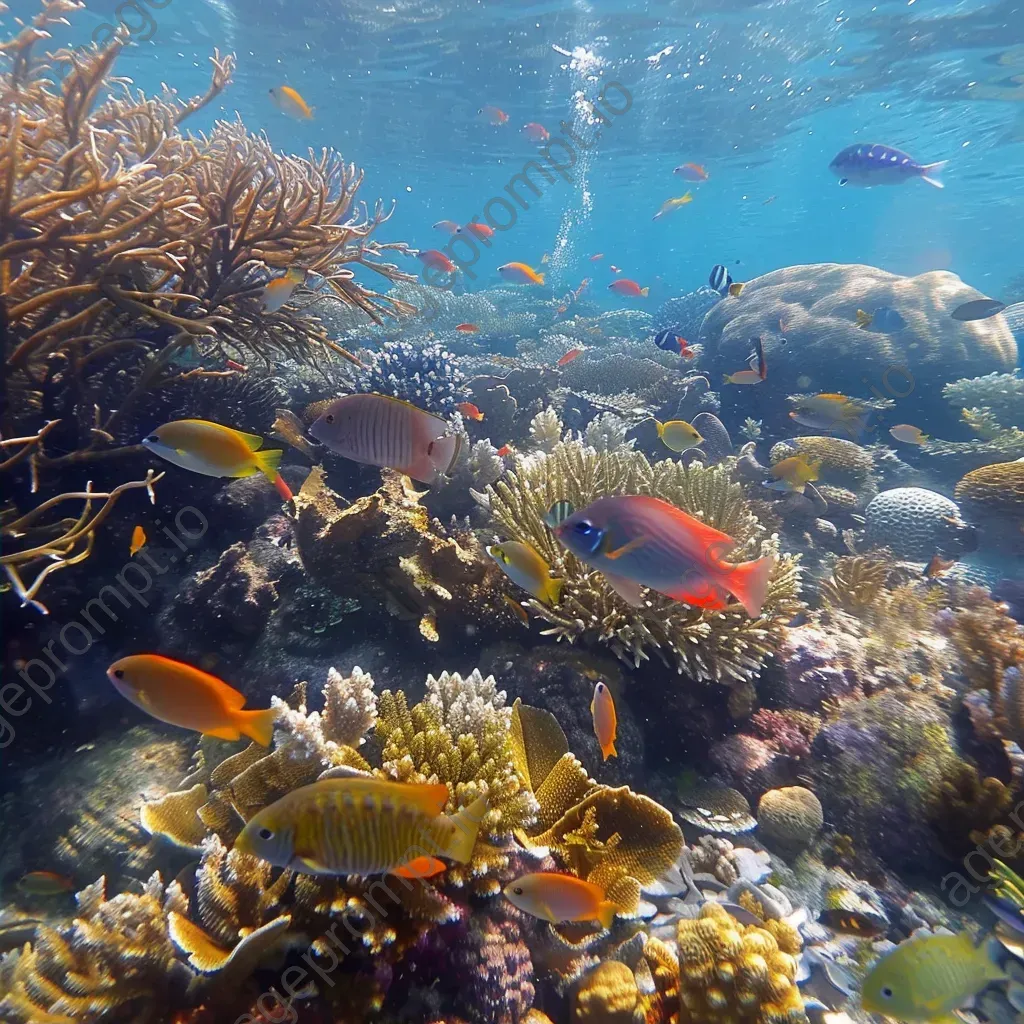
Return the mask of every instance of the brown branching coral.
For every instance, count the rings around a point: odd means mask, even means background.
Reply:
[[[532,544],[565,580],[559,604],[552,607],[531,599],[526,605],[552,627],[545,632],[570,641],[607,642],[619,657],[638,666],[653,651],[693,678],[730,684],[755,677],[765,657],[776,647],[784,624],[799,609],[797,565],[793,557],[782,554],[772,577],[761,616],[753,620],[734,604],[722,611],[703,610],[651,593],[641,609],[626,604],[605,582],[557,543],[542,519],[553,502],[568,500],[581,509],[600,497],[613,494],[639,494],[660,497],[733,537],[737,546],[727,557],[736,561],[778,551],[748,507],[740,485],[730,481],[729,466],[686,466],[671,460],[651,464],[639,451],[598,452],[575,440],[557,444],[550,454],[516,458],[514,470],[487,490],[492,515],[512,538]]]

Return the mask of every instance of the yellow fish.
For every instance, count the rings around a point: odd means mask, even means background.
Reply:
[[[873,319],[873,315],[861,309],[857,309],[855,315],[857,328],[866,329],[871,326]]]
[[[311,120],[315,108],[309,106],[297,90],[289,86],[286,85],[269,89],[269,94],[276,107],[282,112],[296,119]]]
[[[741,282],[736,282],[729,284],[728,293],[731,297],[739,297],[745,287],[745,283]]]
[[[262,299],[265,312],[275,312],[288,302],[295,290],[305,280],[305,272],[297,268],[289,268],[285,274],[272,280],[264,287]]]
[[[147,538],[144,530],[141,525],[136,525],[133,530],[131,537],[129,552],[132,558],[146,544]]]
[[[683,196],[666,200],[659,209],[652,219],[657,220],[666,215],[693,201],[693,197],[692,193],[688,191]]]
[[[617,715],[613,699],[607,685],[602,682],[597,682],[590,709],[592,716],[595,734],[601,748],[603,761],[612,756],[617,756],[615,745],[617,730]]]
[[[811,459],[801,453],[782,460],[771,467],[771,471],[776,480],[764,484],[771,489],[799,493],[803,494],[807,483],[818,479],[821,465],[821,459]]]
[[[470,862],[480,824],[487,810],[487,797],[480,797],[452,817],[443,814],[450,792],[445,784],[408,784],[389,781],[355,772],[345,777],[326,778],[292,791],[253,815],[235,842],[235,849],[258,857],[275,866],[315,875],[369,875],[386,873],[423,878],[437,873],[446,867],[434,854],[459,863]]]
[[[658,436],[669,449],[675,452],[680,452],[698,445],[704,440],[702,436],[691,424],[686,421],[680,419],[663,422],[655,420]]]
[[[261,472],[275,485],[279,475],[278,469],[283,453],[280,449],[258,451],[264,439],[257,435],[247,434],[210,421],[188,419],[168,422],[143,439],[142,444],[155,454],[179,467],[208,476],[242,478]]]
[[[889,432],[892,437],[897,440],[905,443],[922,445],[930,438],[917,427],[909,424],[901,424],[890,428]]]
[[[758,370],[747,369],[728,374],[723,374],[723,383],[728,383],[742,385],[751,385],[761,383],[764,379]]]
[[[604,888],[571,875],[554,872],[537,872],[520,877],[505,888],[504,895],[514,906],[528,914],[551,923],[574,921],[594,921],[606,929],[611,928],[616,912],[616,905],[606,899]]]
[[[490,545],[485,549],[489,554],[512,581],[543,603],[550,605],[557,605],[564,580],[549,577],[550,567],[541,555],[529,544],[513,541],[509,541],[502,544]]]
[[[803,398],[794,399],[796,407],[788,416],[803,426],[824,430],[843,429],[854,434],[858,433],[866,429],[870,409],[844,395],[835,393],[825,393]]]
[[[880,959],[867,973],[862,986],[862,1005],[865,1010],[915,1024],[950,1024],[957,1019],[953,1012],[964,1005],[991,982],[1006,979],[1003,970],[989,958],[985,942],[977,949],[967,932],[954,935],[934,934],[916,936],[904,941]]]

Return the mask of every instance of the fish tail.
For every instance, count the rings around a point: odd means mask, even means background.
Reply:
[[[924,181],[936,188],[943,189],[944,184],[938,177],[948,162],[944,160],[921,166],[921,175]]]
[[[618,756],[614,740],[602,748],[603,761],[605,761],[610,757],[616,757]]]
[[[546,587],[546,595],[547,603],[552,606],[557,605],[560,599],[561,593],[564,583],[564,579],[549,578]]]
[[[255,710],[251,711],[241,710],[235,713],[235,723],[237,731],[264,747],[269,747],[273,737],[273,730],[278,714],[276,709],[271,708],[264,710]]]
[[[617,910],[616,904],[608,900],[604,900],[599,903],[595,916],[596,920],[600,923],[603,928],[607,930],[611,928],[615,918]]]
[[[278,472],[273,481],[274,485],[278,492],[285,501],[290,502],[294,501],[294,495],[288,485],[279,472]]]
[[[758,618],[766,597],[769,580],[776,563],[774,555],[768,555],[758,559],[732,565],[726,568],[726,578],[723,583],[731,594],[737,598],[751,618]]]
[[[253,453],[259,470],[263,472],[272,483],[276,483],[276,479],[279,471],[279,466],[283,456],[283,450],[277,449],[272,449]]]
[[[730,377],[730,375],[726,373],[722,373],[723,383],[727,383],[726,384],[731,382]]]
[[[434,440],[429,447],[428,456],[430,463],[439,474],[446,474],[450,473],[459,454],[461,443],[461,438],[459,434],[446,434]]]
[[[488,809],[487,796],[480,796],[468,806],[463,808],[449,818],[455,827],[455,833],[445,853],[446,857],[459,863],[466,863],[470,861],[482,820]]]
[[[539,273],[536,275],[539,284],[543,285],[545,282],[545,273]]]
[[[640,290],[641,296],[646,298],[649,294],[649,287],[645,287]]]

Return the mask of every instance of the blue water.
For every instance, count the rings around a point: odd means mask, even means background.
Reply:
[[[818,0],[777,3],[583,3],[358,2],[169,0],[158,10],[140,1],[145,19],[131,5],[95,4],[75,24],[75,42],[122,16],[135,38],[118,69],[148,91],[172,81],[182,94],[204,88],[211,47],[238,53],[235,83],[190,125],[199,131],[214,118],[238,116],[285,151],[335,147],[367,173],[361,197],[397,203],[384,237],[427,249],[446,240],[430,226],[442,217],[464,222],[481,212],[539,150],[519,132],[526,122],[539,122],[556,135],[563,120],[591,145],[564,179],[555,177],[474,265],[470,289],[497,284],[496,266],[514,259],[536,265],[550,253],[549,282],[565,290],[589,275],[608,306],[636,303],[604,293],[613,263],[659,298],[702,284],[712,264],[727,263],[739,281],[785,265],[825,261],[869,263],[903,275],[948,268],[985,293],[1000,295],[1020,272],[1020,241],[1024,233],[1024,4],[909,1],[873,4]],[[915,181],[902,188],[843,190],[827,168],[836,151],[854,142],[881,142],[905,150],[921,162],[948,160],[943,192]],[[628,110],[610,119],[596,143],[578,98],[594,98],[609,81],[619,81],[633,100]],[[284,83],[296,87],[316,111],[313,121],[295,121],[273,108],[267,90]],[[672,168],[686,161],[706,165],[710,180],[693,186],[673,177]],[[695,201],[656,223],[651,218],[662,202],[691,188]],[[484,103],[506,110],[509,122],[493,128],[476,115]],[[586,261],[596,251],[607,255],[598,267]]]

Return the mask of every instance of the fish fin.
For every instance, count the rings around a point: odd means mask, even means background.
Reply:
[[[605,549],[602,553],[604,557],[610,560],[616,560],[644,545],[648,539],[645,535],[634,539],[614,550],[610,549],[606,539]]]
[[[723,383],[728,384],[726,383],[731,383],[731,379],[729,374],[723,373],[722,375],[723,379]]]
[[[557,605],[560,599],[561,592],[564,584],[564,579],[549,578],[545,587],[545,598],[547,603],[551,606]]]
[[[618,756],[614,740],[605,746],[602,746],[602,753],[603,761],[606,761],[610,757],[616,757]]]
[[[231,432],[235,434],[251,451],[257,451],[265,441],[262,436],[247,433],[232,429]]]
[[[278,714],[277,709],[271,708],[264,710],[255,710],[249,711],[241,710],[236,712],[234,718],[237,727],[235,731],[247,736],[262,746],[269,747],[273,737],[273,730]]]
[[[468,863],[471,859],[473,850],[482,820],[488,809],[487,796],[481,796],[449,818],[455,826],[455,833],[445,853],[448,858],[459,863]]]
[[[598,906],[595,918],[605,930],[611,929],[617,910],[616,905],[612,902],[604,899]]]
[[[434,816],[442,814],[449,798],[449,789],[445,783],[431,783],[427,784],[406,784],[406,790],[407,798],[425,814]]]
[[[940,161],[922,166],[922,179],[930,185],[940,189],[944,189],[944,183],[938,179],[938,175],[942,172],[948,161]]]
[[[279,449],[271,449],[253,453],[259,470],[274,484],[279,474],[279,466],[284,453]]]
[[[665,424],[661,421],[655,418],[654,420],[657,432],[659,438],[663,438],[664,434]]]
[[[238,740],[241,735],[240,731],[235,725],[229,725],[216,728],[203,729],[202,734],[226,740]]]
[[[649,287],[645,287],[640,290],[641,296],[646,298],[649,294]]]
[[[317,777],[317,781],[322,781],[328,779],[344,778],[348,779],[353,778],[373,778],[373,773],[347,765],[337,765],[323,772]]]
[[[691,605],[712,610],[721,610],[728,606],[728,593],[720,586],[705,577],[698,577],[698,580],[691,579],[673,589],[667,589],[658,591],[674,600],[684,602]]]
[[[637,607],[642,606],[643,602],[641,585],[625,577],[609,573],[603,572],[604,579],[617,595],[632,606]]]
[[[439,474],[444,474],[450,473],[458,456],[461,445],[461,438],[459,434],[446,434],[433,440],[428,447],[427,454],[431,464]]]
[[[446,867],[444,862],[436,858],[428,856],[421,856],[389,872],[399,877],[409,879],[421,879],[431,877],[444,871]]]
[[[751,618],[757,618],[760,614],[766,595],[769,581],[777,559],[771,554],[758,559],[731,565],[727,570],[727,576],[723,582],[727,587],[729,592],[738,599]]]

